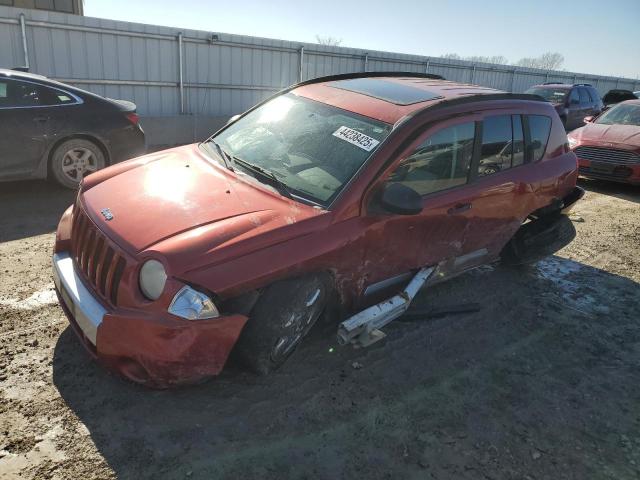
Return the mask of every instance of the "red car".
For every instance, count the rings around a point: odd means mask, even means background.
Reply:
[[[580,175],[591,178],[609,180],[640,185],[640,100],[629,100],[617,104],[598,116],[585,118],[586,125],[570,133],[568,139],[571,147],[578,157]]]
[[[430,75],[370,73],[329,76],[295,85],[237,117],[206,141],[140,157],[100,171],[84,179],[74,205],[64,213],[58,227],[53,259],[55,283],[63,309],[88,350],[102,363],[134,381],[157,387],[200,380],[220,373],[230,353],[254,370],[263,373],[282,365],[323,312],[343,320],[338,333],[340,341],[367,344],[381,336],[380,327],[403,312],[419,288],[490,262],[524,263],[534,261],[561,248],[576,234],[564,213],[584,193],[576,187],[577,159],[568,147],[562,123],[552,106],[535,95],[510,94],[482,87],[453,83]]]

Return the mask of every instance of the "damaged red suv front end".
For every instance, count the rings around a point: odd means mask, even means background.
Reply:
[[[212,302],[207,312],[199,318],[190,304],[180,306],[188,296],[202,295],[190,301],[202,304],[217,297],[206,287],[192,282],[203,268],[233,254],[233,243],[308,217],[317,216],[320,212],[237,181],[205,159],[195,144],[126,162],[99,173],[85,181],[74,205],[64,213],[57,230],[54,258],[54,279],[61,302],[76,331],[89,351],[103,364],[137,382],[163,387],[176,383],[191,383],[220,372],[247,319],[245,314],[223,312]],[[144,289],[144,265],[160,268],[164,282],[155,298]],[[114,195],[124,191],[128,192],[127,196]]]

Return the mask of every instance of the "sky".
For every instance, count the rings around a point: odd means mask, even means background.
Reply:
[[[341,46],[431,56],[456,53],[462,56],[481,55],[485,56],[504,55],[512,64],[523,57],[534,57],[548,51],[559,52],[566,58],[562,69],[574,72],[640,78],[640,0],[582,0],[578,1],[556,0],[439,0],[367,0],[298,0],[294,1],[274,0],[85,0],[85,15],[133,22],[314,43],[317,35],[334,37],[342,40]]]

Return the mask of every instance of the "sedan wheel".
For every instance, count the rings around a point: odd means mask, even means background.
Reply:
[[[104,155],[97,145],[87,140],[81,139],[73,139],[63,143],[57,147],[52,156],[51,167],[52,174],[58,183],[68,188],[76,188],[82,179],[86,176],[97,171],[105,166],[105,160]]]
[[[95,155],[88,149],[80,147],[70,150],[64,155],[62,163],[62,169],[67,178],[71,181],[78,182],[87,174],[97,171],[97,161]]]

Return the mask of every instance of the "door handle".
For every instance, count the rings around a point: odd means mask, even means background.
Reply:
[[[49,120],[49,117],[47,116],[37,116],[33,118],[33,120],[34,122],[43,123]]]
[[[462,213],[472,208],[472,204],[470,203],[460,203],[462,204],[457,204],[453,207],[449,209],[447,213],[451,215],[456,214]]]

